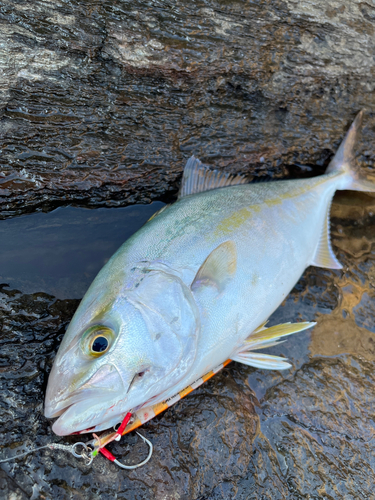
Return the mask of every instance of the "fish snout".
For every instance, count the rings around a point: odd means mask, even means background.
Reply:
[[[109,404],[119,394],[125,394],[124,384],[121,375],[115,366],[111,364],[105,364],[98,369],[92,376],[86,377],[82,377],[82,383],[76,388],[72,390],[72,384],[62,387],[60,386],[61,378],[50,377],[46,395],[44,413],[47,418],[61,417],[70,407],[78,404],[85,403],[85,407],[97,401],[103,401],[104,405],[106,400]]]

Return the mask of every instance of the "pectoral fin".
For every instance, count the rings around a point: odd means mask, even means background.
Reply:
[[[234,275],[236,271],[237,261],[237,253],[235,243],[232,241],[226,241],[213,250],[206,259],[199,269],[190,288],[194,290],[202,286],[216,286],[221,293],[227,283]]]
[[[251,352],[259,349],[273,346],[282,342],[281,339],[284,337],[304,330],[310,328],[317,323],[312,322],[303,322],[299,323],[286,323],[267,328],[264,323],[248,337],[240,347],[235,354],[231,356],[232,360],[251,366],[264,369],[286,369],[291,367],[291,364],[285,359],[281,357]]]

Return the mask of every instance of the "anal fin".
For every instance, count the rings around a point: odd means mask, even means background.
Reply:
[[[298,323],[286,323],[266,328],[264,323],[247,338],[234,355],[230,356],[232,360],[251,366],[264,369],[278,369],[278,370],[290,368],[291,364],[284,358],[260,353],[254,353],[253,351],[263,348],[274,346],[282,342],[282,338],[291,334],[300,332],[309,328],[315,326],[316,322],[302,322]]]
[[[324,268],[335,269],[342,269],[342,265],[337,259],[332,249],[330,238],[330,204],[329,204],[326,216],[324,222],[319,242],[318,243],[315,254],[311,263],[311,265]]]

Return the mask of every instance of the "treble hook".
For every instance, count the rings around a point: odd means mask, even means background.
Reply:
[[[129,466],[122,463],[118,460],[105,448],[104,447],[99,449],[100,452],[108,459],[117,465],[121,468],[126,469],[135,469],[144,465],[151,459],[153,452],[153,446],[151,442],[143,436],[137,432],[136,433],[149,447],[149,451],[148,455],[145,460],[137,464]]]

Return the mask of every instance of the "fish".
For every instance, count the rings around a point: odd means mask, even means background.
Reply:
[[[314,326],[314,322],[288,323],[267,328],[266,322],[292,289],[306,268],[311,265],[331,269],[342,269],[330,243],[330,208],[335,190],[375,191],[375,181],[361,175],[354,160],[354,150],[363,115],[362,110],[355,119],[324,174],[311,178],[252,183],[244,176],[210,169],[193,156],[186,163],[177,202],[164,207],[120,247],[97,275],[78,307],[64,336],[49,376],[44,411],[46,418],[57,418],[51,429],[59,435],[105,430],[120,422],[126,415],[168,400],[228,359],[258,368],[283,370],[292,366],[284,357],[260,353],[260,349],[280,344],[287,336]]]

